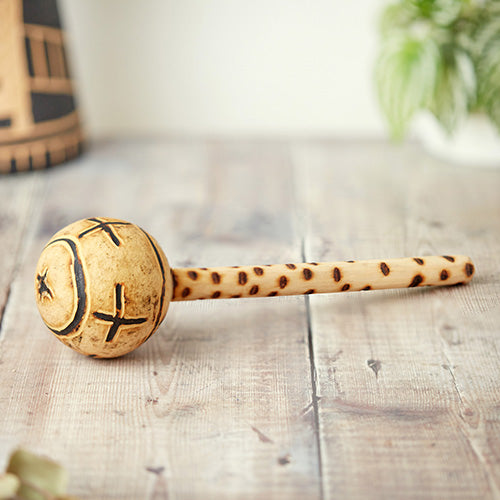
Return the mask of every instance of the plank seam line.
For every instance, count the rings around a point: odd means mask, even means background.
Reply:
[[[31,188],[30,199],[28,204],[28,208],[24,217],[23,226],[18,242],[16,250],[16,257],[11,272],[5,301],[2,308],[0,310],[0,342],[2,341],[4,333],[4,322],[11,299],[12,287],[18,277],[22,263],[25,257],[25,244],[29,234],[29,230],[34,219],[33,215],[35,212],[36,198],[40,185],[45,186],[45,185],[40,179],[37,172],[33,172],[27,175],[33,176],[33,184]]]
[[[494,498],[500,498],[500,492],[495,482],[494,476],[495,475],[491,468],[490,464],[481,447],[477,442],[477,438],[471,433],[467,432],[467,424],[461,416],[459,415],[462,421],[458,428],[459,431],[469,445],[472,451],[481,465],[487,480],[490,491]],[[447,370],[451,377],[453,387],[457,394],[461,405],[467,404],[463,397],[454,371],[454,367],[446,351],[446,349],[442,335],[440,335],[441,342],[443,347],[442,351],[446,361]],[[479,418],[483,418],[481,414]]]
[[[312,403],[314,418],[314,427],[317,445],[320,491],[320,499],[324,500],[323,473],[322,454],[320,434],[319,415],[319,410],[318,403],[321,398],[317,395],[317,373],[314,353],[311,316],[310,297],[307,295],[304,297],[307,322],[307,329],[308,345],[311,379],[312,399]],[[301,244],[302,261],[307,263],[305,248],[305,241],[302,237]]]
[[[15,278],[15,273],[14,271],[11,275],[11,279],[10,279],[4,304],[3,305],[0,310],[0,341],[2,340],[3,334],[3,324],[5,316],[5,313],[11,296],[12,284]]]

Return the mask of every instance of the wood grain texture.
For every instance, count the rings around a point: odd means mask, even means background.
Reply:
[[[500,173],[448,166],[423,156],[412,148],[392,149],[380,144],[363,144],[362,148],[349,144],[304,145],[293,150],[304,215],[306,259],[360,258],[399,254],[447,253],[459,250],[471,255],[480,269],[479,278],[468,287],[410,290],[310,298],[313,355],[317,376],[317,391],[322,473],[325,498],[500,498],[500,413],[500,374],[498,326],[500,319],[498,276],[500,232]]]
[[[144,346],[125,358],[109,362],[85,358],[60,345],[41,325],[34,308],[31,286],[34,263],[47,239],[66,223],[94,214],[119,215],[151,232],[168,253],[173,264],[184,264],[200,259],[212,265],[242,260],[300,260],[300,240],[289,217],[293,210],[293,184],[282,180],[290,177],[291,169],[282,146],[270,146],[182,144],[120,144],[103,147],[78,164],[48,172],[48,186],[31,225],[21,272],[14,283],[2,330],[0,413],[8,415],[0,437],[0,450],[11,450],[19,444],[50,456],[69,467],[72,493],[84,498],[136,499],[141,498],[318,498],[320,489],[316,433],[311,406],[311,386],[305,306],[301,298],[279,302],[241,301],[236,307],[222,302],[171,305],[166,322]],[[262,177],[267,177],[265,189],[258,188]]]
[[[1,327],[3,314],[9,300],[13,282],[19,271],[27,228],[41,194],[44,182],[40,177],[34,175],[20,182],[19,179],[9,178],[0,183],[0,202],[1,206],[0,221],[1,247],[0,270],[0,336],[2,333]]]
[[[428,158],[412,145],[396,148],[382,142],[212,142],[189,140],[102,142],[80,160],[59,169],[2,179],[0,186],[1,226],[0,295],[4,309],[0,325],[0,416],[0,469],[13,449],[23,445],[63,463],[70,472],[70,492],[84,499],[205,499],[209,498],[298,499],[500,499],[500,274],[500,172],[451,167]],[[353,260],[402,256],[470,254],[478,270],[472,282],[464,287],[422,288],[335,295],[246,300],[172,303],[164,323],[150,340],[131,354],[117,360],[92,360],[67,349],[46,330],[36,310],[32,288],[34,268],[44,244],[58,229],[76,220],[94,216],[116,217],[137,223],[156,238],[174,267],[239,265],[248,261],[261,263]]]

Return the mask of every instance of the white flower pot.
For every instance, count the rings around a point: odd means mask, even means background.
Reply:
[[[438,158],[455,163],[468,166],[500,168],[500,134],[488,118],[484,115],[478,114],[470,115],[453,135],[449,136],[435,118],[430,113],[419,117],[416,128],[416,133],[426,151]]]

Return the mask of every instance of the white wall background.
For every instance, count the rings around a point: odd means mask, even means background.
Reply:
[[[301,135],[367,136],[384,134],[385,130],[376,101],[373,86],[373,64],[377,47],[376,25],[382,2],[371,0],[60,0],[61,12],[67,28],[72,68],[77,81],[81,106],[88,129],[93,136],[124,134],[193,134],[278,136]]]

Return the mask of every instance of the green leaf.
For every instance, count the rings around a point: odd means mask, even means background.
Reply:
[[[500,131],[500,44],[498,45],[498,54],[491,53],[488,58],[482,61],[485,67],[481,73],[482,76],[480,93],[482,106],[490,118]]]
[[[477,37],[477,50],[478,54],[477,71],[479,83],[478,94],[478,100],[480,105],[500,131],[500,10],[496,17],[492,17],[478,32]]]
[[[11,456],[7,472],[17,475],[21,482],[21,486],[18,492],[18,496],[23,499],[30,500],[45,500],[50,498],[62,496],[66,493],[67,479],[67,473],[61,466],[49,459],[35,455],[25,450],[18,450]]]
[[[485,52],[489,50],[492,44],[499,40],[500,36],[500,12],[494,16],[490,15],[478,26],[474,35],[474,43],[475,53],[477,57],[483,56]]]
[[[393,137],[399,139],[403,137],[410,122],[417,110],[428,107],[433,97],[440,56],[438,48],[433,40],[428,38],[421,40],[407,36],[396,36],[387,40],[382,49],[381,54],[376,64],[376,82],[379,100],[382,109],[388,120]]]
[[[380,104],[394,137],[402,137],[417,109],[430,109],[448,132],[452,132],[468,112],[486,112],[500,130],[500,0],[396,0],[384,9],[381,21],[382,49],[376,64],[376,82]]]
[[[436,24],[442,26],[447,26],[454,22],[459,16],[463,7],[467,3],[466,0],[410,0],[410,2],[417,11],[420,17],[429,19]]]
[[[447,132],[451,134],[466,116],[475,103],[477,91],[475,70],[473,62],[466,52],[452,46],[443,46],[441,50],[442,63],[438,67],[435,89],[430,109],[441,123]]]
[[[8,499],[16,496],[20,485],[20,481],[16,475],[8,473],[0,475],[0,500]]]
[[[414,21],[416,20],[415,11],[409,8],[406,2],[400,2],[388,5],[382,12],[380,19],[380,31],[382,36],[386,37],[398,31],[407,30]]]

